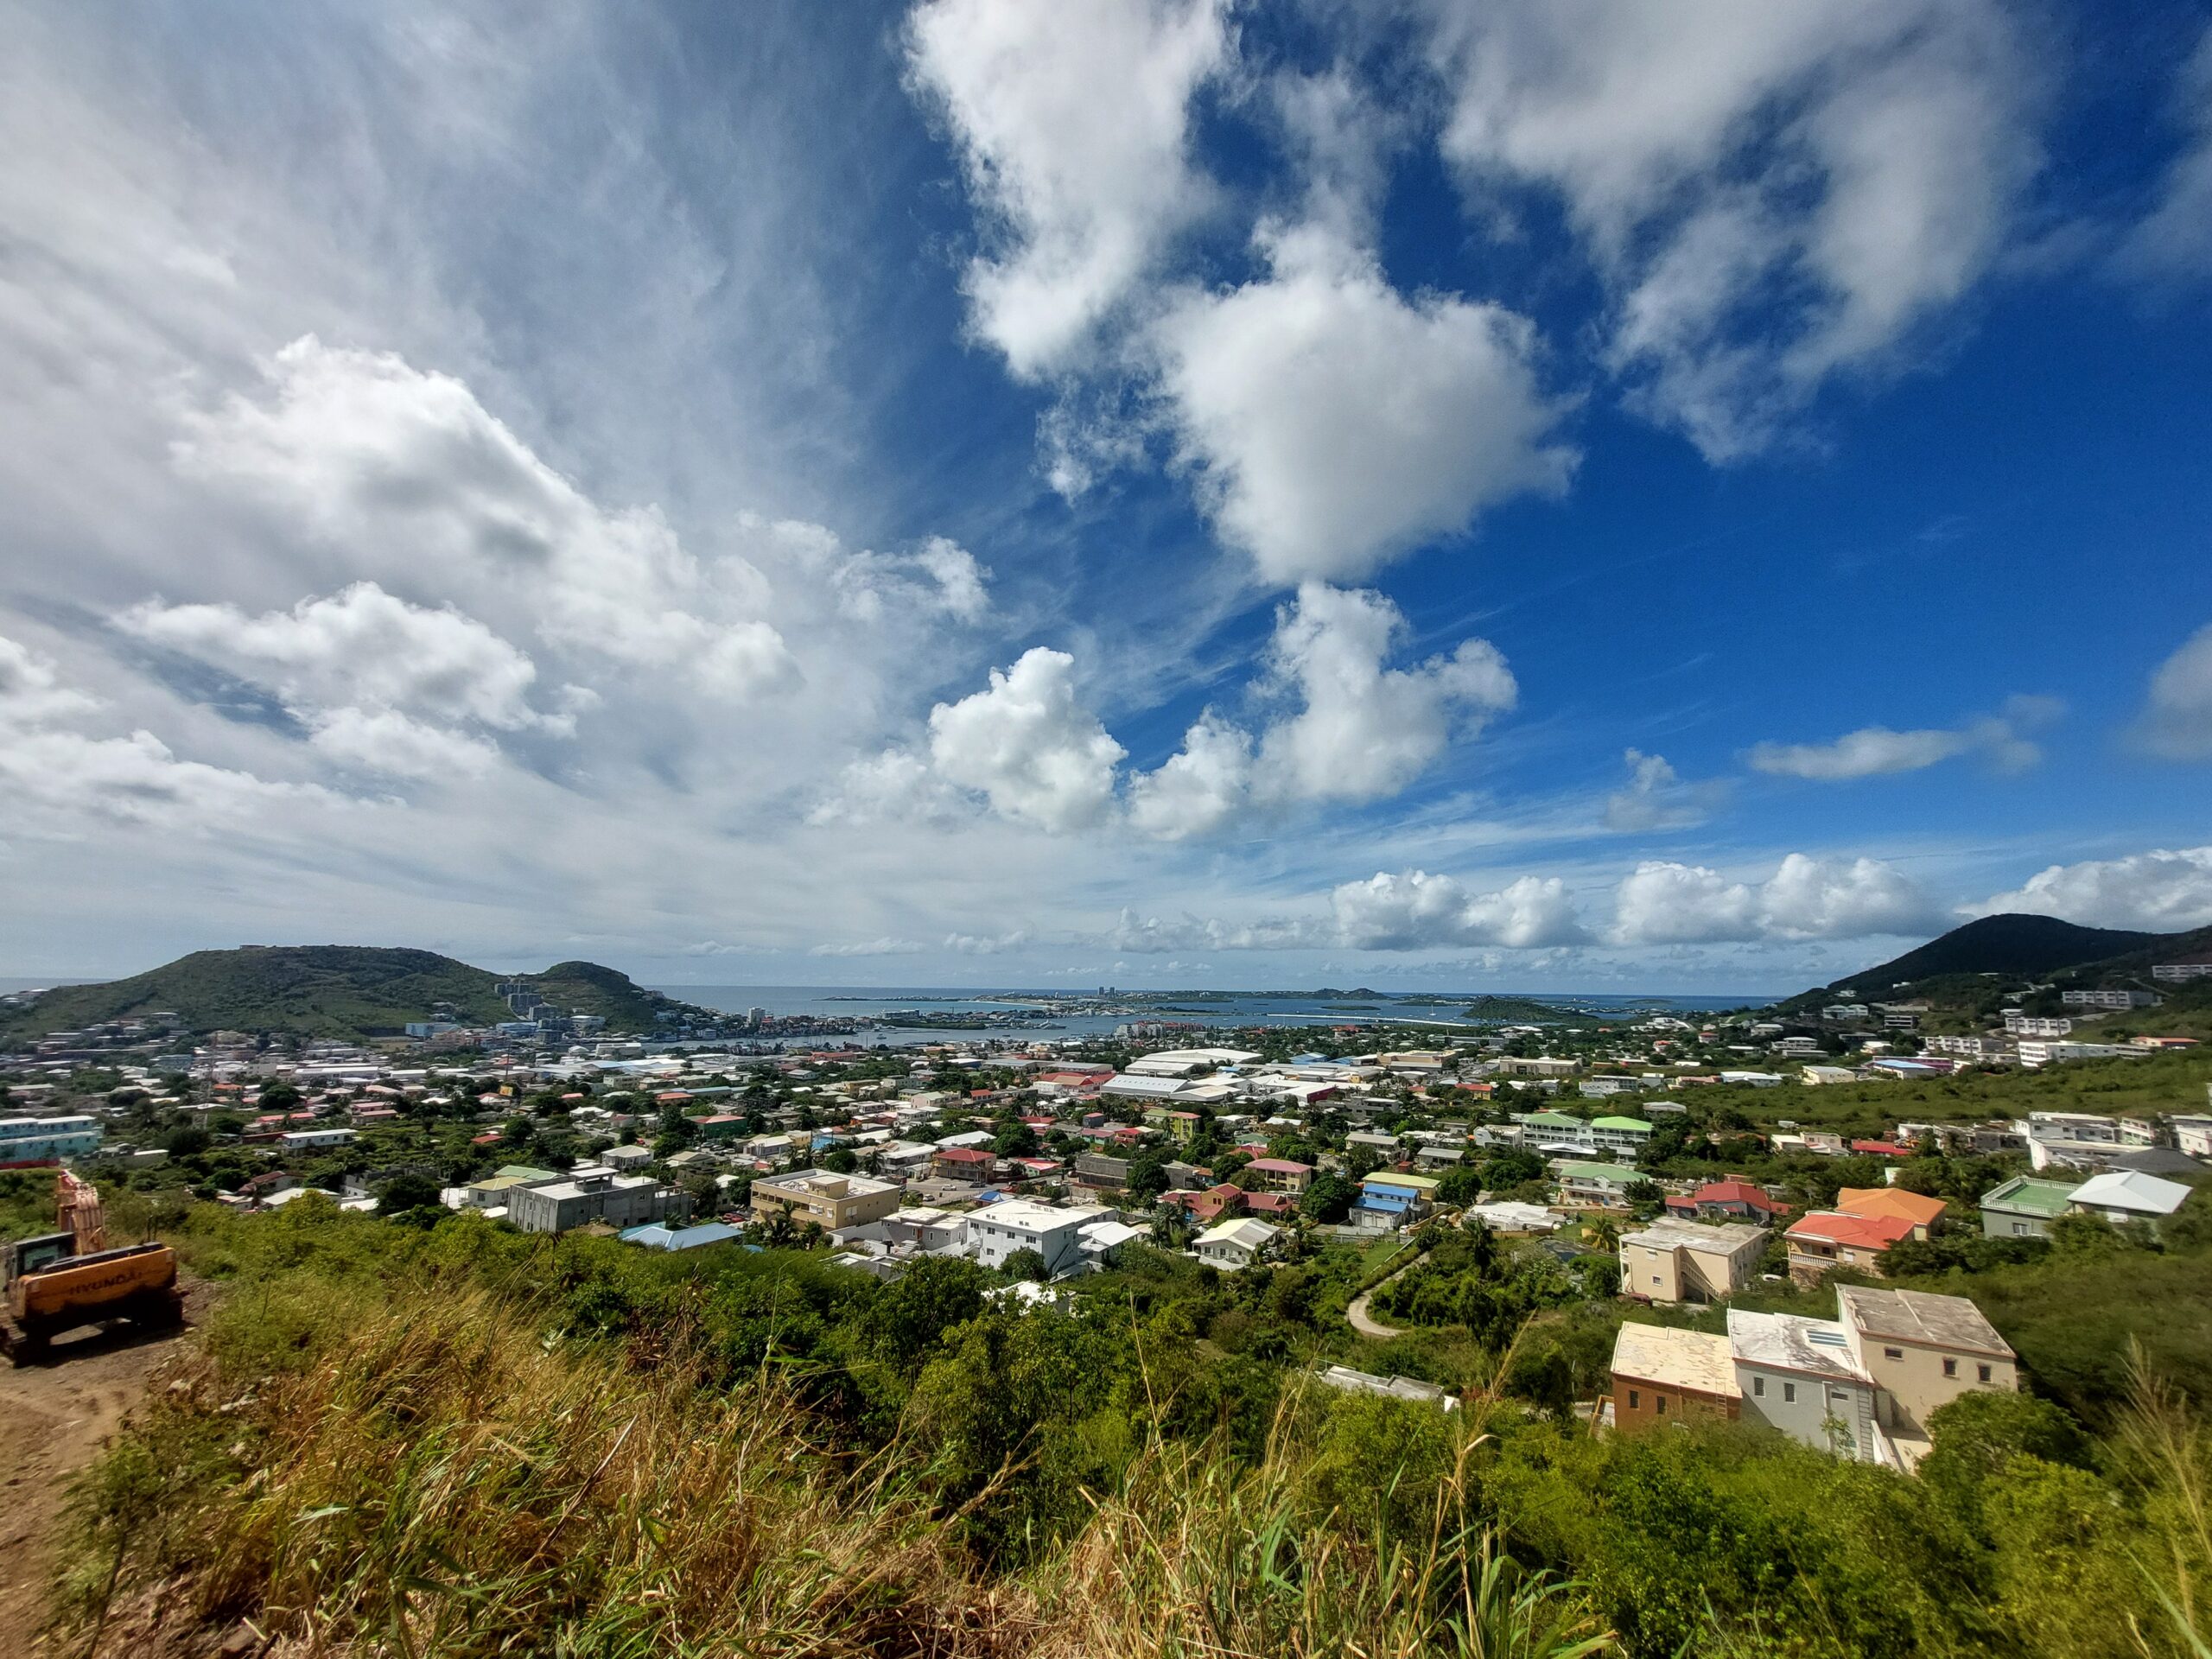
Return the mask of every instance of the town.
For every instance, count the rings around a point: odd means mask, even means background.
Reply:
[[[518,1019],[474,1032],[430,1014],[399,1038],[359,1042],[185,1032],[160,1012],[39,1036],[1,1064],[0,1167],[67,1165],[121,1192],[175,1190],[250,1217],[306,1202],[364,1214],[458,1212],[525,1234],[596,1233],[641,1251],[796,1250],[883,1282],[925,1262],[968,1262],[1047,1317],[1083,1278],[1116,1272],[1131,1251],[1165,1251],[1223,1274],[1266,1274],[1325,1256],[1352,1264],[1347,1332],[1380,1342],[1453,1317],[1437,1309],[1472,1239],[1487,1277],[1503,1250],[1549,1280],[1523,1313],[1584,1300],[1622,1310],[1611,1355],[1572,1380],[1591,1433],[1635,1433],[1694,1414],[1754,1421],[1838,1456],[1910,1471],[1929,1452],[1930,1416],[1965,1392],[2018,1387],[2018,1357],[1967,1295],[1882,1287],[1936,1265],[2009,1259],[2083,1226],[2155,1241],[2212,1173],[2212,1097],[2153,1088],[2142,1110],[1981,1109],[2016,1083],[2193,1067],[2196,1039],[2162,1029],[2166,995],[2194,1003],[2212,960],[2159,963],[2137,985],[1990,987],[1980,1031],[1957,1033],[1928,1001],[1832,1001],[1719,1015],[1457,1027],[1449,1038],[1378,1020],[1284,1030],[1123,1023],[1112,1038],[994,1037],[867,1048],[786,1039],[774,1052],[750,1052],[686,1013],[631,1038],[503,984]],[[1450,1376],[1367,1372],[1324,1353],[1313,1372],[1325,1384],[1459,1407]],[[1817,1293],[1834,1277],[1832,1319],[1758,1306]],[[731,1030],[759,1034],[778,1023],[755,1008]],[[1219,1044],[1171,1046],[1196,1028]]]

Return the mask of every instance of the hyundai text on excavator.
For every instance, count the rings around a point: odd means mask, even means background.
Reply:
[[[63,1169],[56,1183],[57,1231],[8,1244],[3,1264],[6,1319],[0,1321],[0,1344],[19,1365],[45,1356],[53,1337],[79,1327],[121,1319],[151,1328],[174,1327],[182,1320],[182,1301],[175,1250],[157,1242],[105,1249],[104,1215],[96,1187]]]

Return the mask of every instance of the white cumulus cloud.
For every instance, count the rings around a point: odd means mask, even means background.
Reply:
[[[1065,652],[1039,646],[1027,651],[1009,670],[992,670],[988,688],[951,704],[938,704],[930,715],[930,757],[936,772],[950,783],[981,792],[1000,814],[1057,833],[1084,829],[1101,822],[1113,804],[1116,768],[1125,752],[1077,698],[1073,658]]]
[[[1224,66],[1229,43],[1224,0],[1076,0],[1045,6],[1018,0],[933,0],[915,11],[907,31],[911,79],[946,119],[961,155],[970,194],[991,225],[990,250],[969,264],[965,284],[977,334],[999,349],[1017,377],[1032,378],[1063,368],[1150,270],[1165,244],[1201,213],[1211,192],[1187,155],[1188,107],[1194,91]]]
[[[1974,909],[1982,914],[2026,912],[2048,914],[2082,925],[2154,931],[2182,931],[2212,924],[2212,845],[2173,850],[2157,849],[2113,860],[2051,865],[2034,875],[2016,890],[1995,894]]]
[[[1616,887],[1613,940],[1625,945],[1675,944],[1769,939],[1844,938],[1918,931],[1935,922],[1936,908],[1913,883],[1893,868],[1868,858],[1828,861],[1792,853],[1762,885],[1734,880],[1709,868],[1662,861],[1643,861]]]
[[[1151,331],[1179,449],[1198,474],[1200,499],[1225,539],[1249,552],[1263,578],[1280,584],[1362,578],[1390,557],[1425,541],[1465,530],[1479,509],[1516,493],[1563,489],[1573,463],[1573,452],[1548,437],[1563,409],[1541,391],[1532,362],[1536,341],[1528,321],[1497,307],[1439,294],[1407,299],[1385,282],[1373,257],[1328,230],[1313,225],[1271,236],[1272,275],[1224,293],[1186,293]]]
[[[1188,730],[1182,748],[1155,771],[1136,776],[1130,786],[1131,823],[1142,834],[1177,840],[1217,830],[1248,810],[1268,810],[1295,803],[1370,801],[1398,793],[1414,780],[1457,735],[1471,737],[1493,715],[1514,706],[1516,685],[1501,654],[1487,641],[1474,639],[1406,669],[1387,666],[1406,628],[1402,613],[1380,593],[1307,583],[1279,611],[1262,678],[1265,692],[1297,705],[1255,736],[1210,709]]]
[[[268,780],[245,772],[181,758],[156,735],[142,728],[122,736],[92,735],[73,727],[101,707],[98,700],[64,684],[52,663],[15,641],[0,636],[0,782],[21,823],[29,815],[49,814],[63,823],[77,817],[144,826],[166,832],[257,827],[263,817],[309,806],[342,804],[346,798],[314,785]]]
[[[1385,667],[1406,625],[1395,605],[1377,592],[1302,585],[1294,603],[1281,609],[1269,659],[1269,673],[1276,687],[1302,701],[1300,710],[1268,728],[1260,746],[1259,766],[1269,790],[1298,800],[1368,801],[1395,794],[1412,781],[1444,748],[1454,734],[1471,734],[1516,702],[1517,686],[1501,653],[1486,640],[1471,639],[1406,670]]]
[[[1342,884],[1330,894],[1338,944],[1349,949],[1409,950],[1441,946],[1500,946],[1522,950],[1584,943],[1587,938],[1565,883],[1559,878],[1523,877],[1497,892],[1473,893],[1452,877],[1414,870],[1398,874],[1379,873],[1369,880]]]

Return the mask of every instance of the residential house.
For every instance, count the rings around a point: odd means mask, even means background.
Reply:
[[[1664,1201],[1669,1213],[1687,1218],[1692,1216],[1708,1220],[1742,1220],[1765,1226],[1787,1212],[1787,1207],[1751,1182],[1734,1177],[1707,1184],[1688,1195],[1671,1195]]]
[[[1891,1244],[1913,1234],[1914,1224],[1903,1216],[1863,1217],[1839,1211],[1815,1211],[1799,1218],[1786,1230],[1789,1274],[1802,1283],[1813,1283],[1838,1268],[1879,1275],[1878,1256]]]
[[[1198,1259],[1216,1266],[1234,1270],[1247,1268],[1263,1259],[1271,1251],[1281,1235],[1281,1229],[1255,1218],[1224,1219],[1195,1241],[1192,1249]]]
[[[2212,1158],[2212,1116],[2192,1114],[2177,1114],[2169,1116],[2168,1123],[2174,1134],[2178,1149],[2184,1154],[2196,1158]]]
[[[1884,1461],[1884,1440],[1878,1428],[1878,1390],[1855,1358],[1849,1332],[1840,1322],[1731,1308],[1727,1314],[1727,1336],[1745,1419],[1760,1421],[1804,1444],[1854,1461]]]
[[[1652,1135],[1653,1125],[1642,1119],[1623,1116],[1609,1116],[1593,1119],[1587,1127],[1591,1144],[1595,1150],[1611,1154],[1617,1157],[1629,1159],[1639,1154]]]
[[[1315,1173],[1313,1166],[1291,1160],[1267,1157],[1254,1159],[1244,1166],[1244,1172],[1250,1179],[1250,1188],[1255,1191],[1294,1194],[1303,1193],[1313,1181]]]
[[[751,1208],[756,1218],[783,1213],[797,1223],[812,1222],[826,1234],[887,1217],[899,1209],[901,1189],[897,1183],[814,1168],[787,1174],[755,1179],[751,1188]]]
[[[2075,1184],[2018,1175],[1983,1194],[1979,1201],[1985,1237],[2049,1237],[2051,1223],[2069,1210]]]
[[[1372,1174],[1364,1179],[1354,1214],[1370,1224],[1387,1227],[1418,1218],[1429,1209],[1438,1181],[1433,1177],[1386,1171]]]
[[[1244,1208],[1247,1193],[1231,1184],[1224,1183],[1197,1191],[1173,1191],[1163,1195],[1160,1203],[1183,1210],[1194,1222],[1207,1226],[1226,1216],[1234,1216]]]
[[[1929,1445],[1928,1418],[1939,1407],[1975,1389],[2018,1391],[2017,1357],[1974,1304],[1964,1298],[1911,1291],[1846,1286],[1838,1287],[1839,1320],[1849,1332],[1853,1358],[1878,1389],[1878,1423],[1909,1468],[1916,1464]]]
[[[1911,1224],[1911,1237],[1923,1241],[1947,1210],[1943,1200],[1895,1186],[1872,1189],[1840,1188],[1832,1209],[1837,1212],[1872,1218],[1901,1217]]]
[[[948,1147],[939,1145],[931,1162],[933,1173],[941,1179],[953,1179],[987,1183],[996,1171],[998,1160],[986,1147],[971,1146]]]
[[[652,1161],[653,1154],[651,1148],[641,1145],[631,1144],[609,1147],[598,1155],[601,1161],[619,1171],[633,1169]]]
[[[2123,988],[2069,989],[2062,994],[2062,1002],[2065,1007],[2110,1011],[2125,1011],[2158,1007],[2163,999],[2152,992]]]
[[[918,1253],[959,1249],[967,1242],[969,1215],[925,1205],[897,1209],[877,1222],[886,1242],[894,1247],[906,1246]]]
[[[2032,1169],[2039,1172],[2056,1163],[2094,1169],[2106,1166],[2120,1152],[2154,1146],[2156,1138],[2151,1125],[2140,1120],[2082,1113],[2034,1112],[2018,1126],[2026,1136]]]
[[[1619,1243],[1622,1292],[1663,1303],[1707,1303],[1730,1296],[1755,1274],[1770,1237],[1765,1229],[1745,1223],[1700,1224],[1669,1217],[1624,1236]]]
[[[984,1267],[998,1270],[1019,1250],[1033,1250],[1043,1259],[1048,1276],[1056,1275],[1078,1265],[1082,1260],[1081,1230],[1085,1224],[1101,1219],[1096,1210],[1063,1209],[1020,1199],[1006,1199],[974,1212],[969,1217],[968,1238],[976,1260]]]
[[[2072,1192],[2072,1207],[2076,1212],[2097,1216],[2115,1225],[2140,1221],[2156,1229],[2190,1197],[2191,1187],[2135,1170],[2113,1170],[2092,1177]]]
[[[1628,1322],[1620,1327],[1611,1362],[1612,1420],[1616,1431],[1626,1433],[1683,1422],[1700,1416],[1735,1420],[1741,1414],[1741,1395],[1728,1337]]]
[[[510,1190],[517,1186],[556,1182],[563,1179],[561,1173],[527,1166],[511,1165],[500,1166],[493,1175],[471,1183],[465,1190],[464,1207],[484,1210],[503,1207],[506,1204]]]
[[[1628,1206],[1627,1188],[1645,1179],[1632,1167],[1612,1164],[1564,1160],[1554,1165],[1554,1173],[1558,1184],[1560,1204],[1615,1208]]]
[[[1142,1118],[1147,1128],[1165,1136],[1178,1146],[1185,1145],[1196,1137],[1203,1121],[1198,1113],[1184,1109],[1157,1106],[1146,1109]]]

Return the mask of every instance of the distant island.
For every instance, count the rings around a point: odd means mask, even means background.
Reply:
[[[1476,997],[1465,1009],[1465,1017],[1474,1021],[1510,1023],[1597,1024],[1597,1016],[1580,1010],[1562,1007],[1526,997],[1487,995]]]

